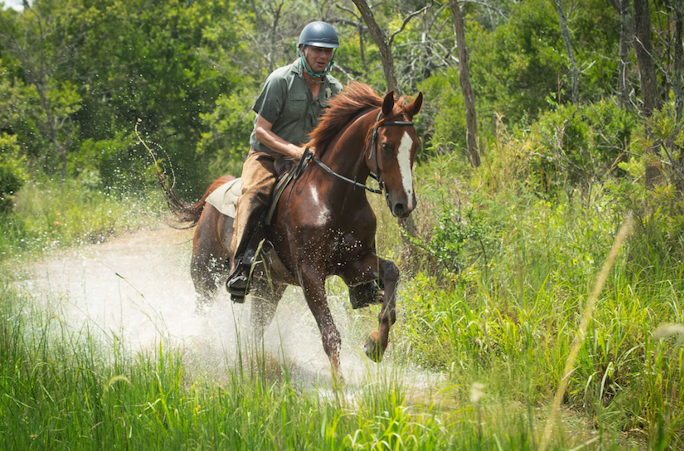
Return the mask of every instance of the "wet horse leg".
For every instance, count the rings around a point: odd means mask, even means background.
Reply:
[[[348,285],[352,286],[380,278],[384,286],[384,297],[382,307],[378,317],[379,321],[379,330],[371,333],[365,345],[365,353],[373,361],[380,362],[388,345],[391,326],[396,322],[396,287],[399,276],[399,271],[396,265],[391,261],[380,258],[372,251],[362,258],[348,264],[341,275],[343,279]]]
[[[339,357],[341,346],[341,337],[339,332],[334,323],[333,318],[328,305],[325,290],[325,278],[309,268],[304,267],[300,269],[299,277],[301,286],[303,289],[307,303],[316,321],[320,331],[322,339],[323,347],[331,362],[333,374],[336,378],[339,374]]]
[[[250,295],[252,304],[251,309],[251,323],[255,333],[260,334],[272,321],[275,315],[276,309],[279,302],[283,295],[287,285],[273,283],[272,285],[265,281],[256,278],[252,283],[252,291]]]
[[[219,279],[228,270],[226,262],[229,253],[227,248],[224,244],[226,235],[229,242],[232,231],[232,219],[221,214],[212,206],[207,204],[196,227],[193,239],[193,250],[191,262],[191,274],[197,297],[199,307],[209,304],[215,297],[221,285]]]

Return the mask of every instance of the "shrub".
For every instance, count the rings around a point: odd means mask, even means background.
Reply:
[[[569,192],[579,187],[585,194],[595,183],[604,181],[608,175],[625,175],[618,168],[619,162],[627,160],[631,140],[637,125],[636,117],[631,113],[621,108],[611,100],[602,100],[593,104],[560,106],[554,111],[544,113],[532,127],[526,138],[530,145],[529,153],[534,185],[537,192],[554,196],[560,188]]]
[[[3,133],[0,136],[0,213],[6,213],[12,209],[13,205],[12,199],[14,195],[21,187],[26,179],[26,173],[24,172],[23,159],[19,152],[19,147],[16,143],[16,136]]]

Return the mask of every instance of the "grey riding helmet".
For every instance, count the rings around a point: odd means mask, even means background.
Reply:
[[[321,21],[315,21],[307,25],[300,34],[298,44],[298,49],[303,45],[307,45],[326,48],[333,48],[335,49],[339,47],[339,42],[337,34],[334,28],[328,23]]]
[[[330,71],[334,63],[334,54],[327,68],[320,74],[315,73],[310,70],[305,63],[305,59],[302,50],[303,46],[306,45],[317,47],[337,49],[339,46],[339,42],[337,34],[333,27],[328,23],[320,21],[316,21],[307,25],[300,34],[297,49],[299,55],[304,69],[310,76],[318,78],[323,77]]]

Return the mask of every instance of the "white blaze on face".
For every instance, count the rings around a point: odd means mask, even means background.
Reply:
[[[409,209],[413,209],[413,191],[411,165],[411,150],[413,143],[412,139],[406,131],[401,140],[398,151],[397,156],[400,172],[402,179],[403,187],[407,197]]]

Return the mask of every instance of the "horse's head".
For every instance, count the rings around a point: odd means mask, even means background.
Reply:
[[[422,91],[413,101],[406,105],[395,103],[394,92],[389,92],[384,99],[381,111],[383,119],[378,122],[373,131],[372,143],[374,156],[368,159],[369,168],[377,174],[385,189],[388,205],[393,215],[402,218],[406,217],[416,208],[416,198],[413,186],[412,171],[415,156],[419,143],[413,124],[412,119],[420,111],[423,100]]]

